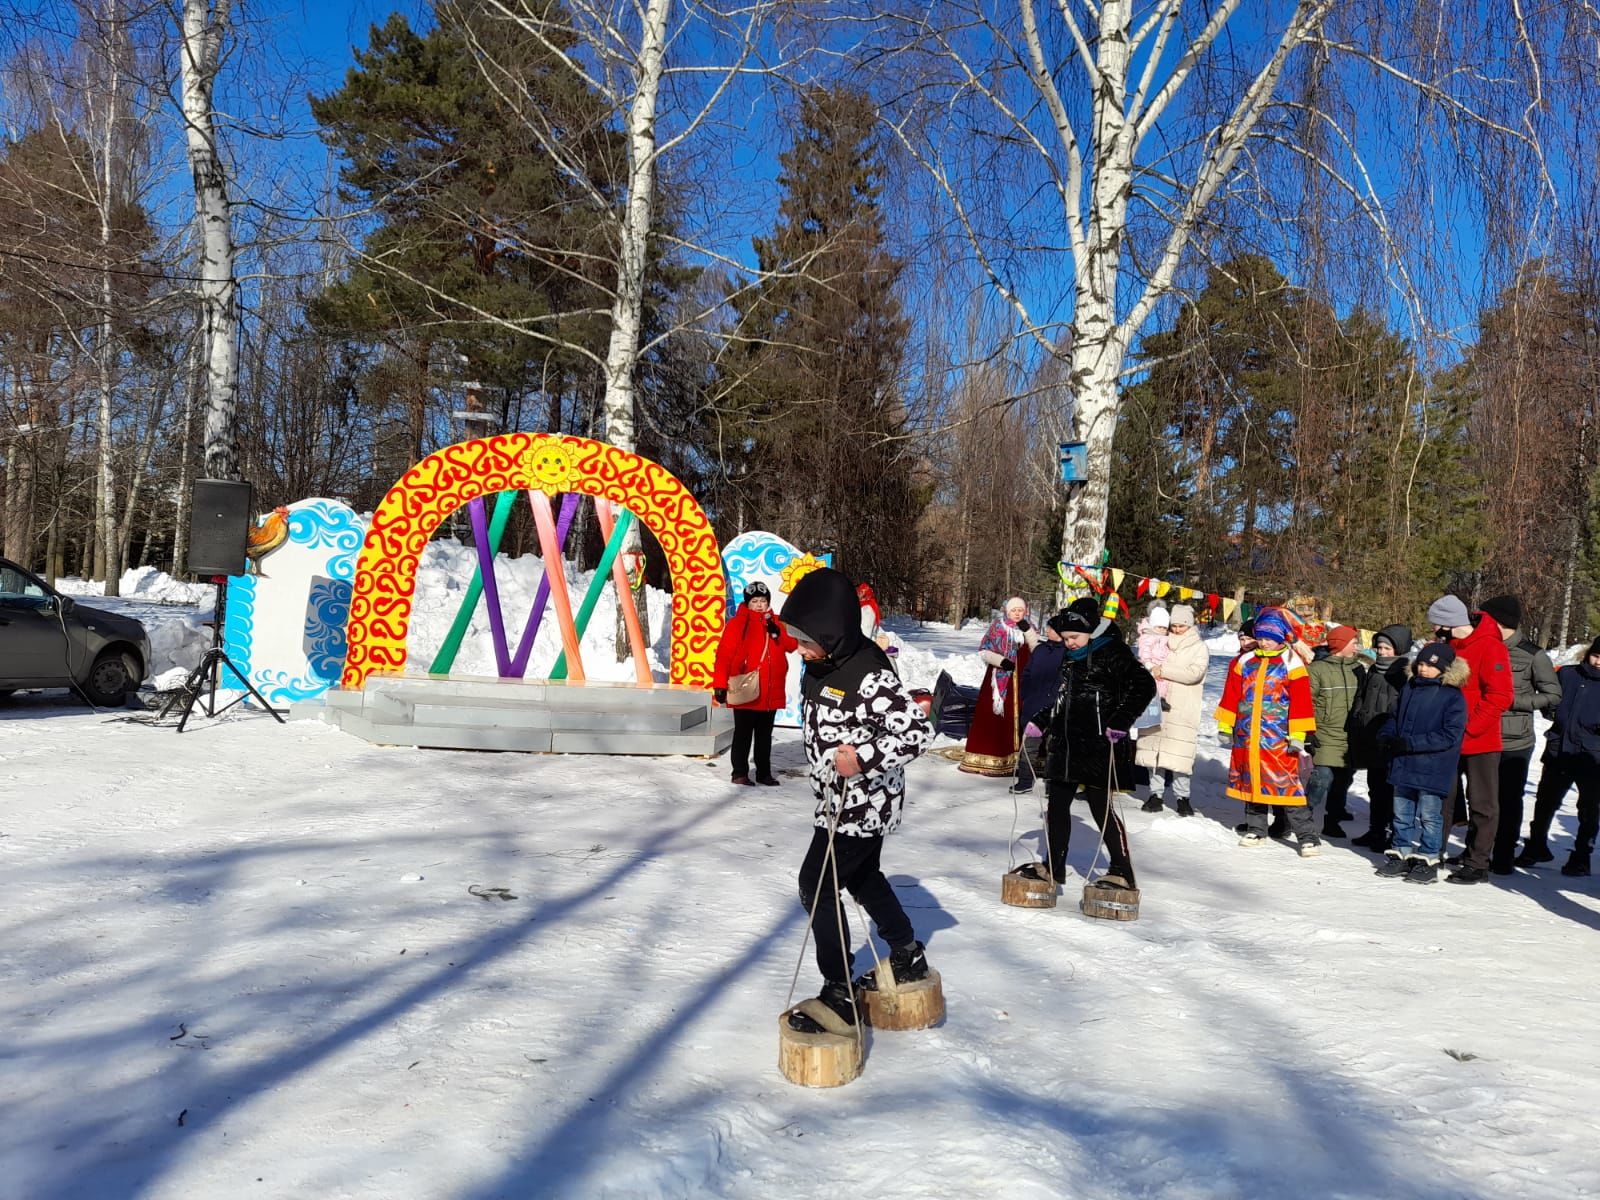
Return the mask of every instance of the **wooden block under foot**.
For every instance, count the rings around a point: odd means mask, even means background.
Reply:
[[[859,1035],[802,1032],[790,1028],[786,1012],[779,1017],[779,1068],[787,1080],[800,1086],[822,1088],[841,1086],[856,1079],[861,1073],[863,1065],[863,1038]]]
[[[938,972],[932,969],[924,979],[897,985],[891,989],[864,989],[858,993],[866,1020],[875,1029],[887,1031],[902,1031],[928,1028],[943,1018],[946,1011],[941,978]],[[886,960],[882,970],[890,970]]]
[[[1057,885],[1051,880],[1033,879],[1014,870],[1002,876],[1001,898],[1003,903],[1011,906],[1029,908],[1054,908],[1057,902]]]

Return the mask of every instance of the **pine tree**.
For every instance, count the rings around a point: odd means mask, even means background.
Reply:
[[[873,583],[885,601],[909,598],[916,576],[916,521],[926,495],[919,497],[898,379],[908,326],[895,293],[904,264],[887,249],[881,200],[885,167],[876,129],[877,111],[867,96],[851,90],[815,88],[802,95],[795,143],[780,156],[782,200],[772,234],[753,240],[763,279],[758,288],[734,292],[733,348],[721,363],[719,415],[732,430],[718,451],[742,465],[739,487],[748,526],[776,532],[803,547],[833,546],[844,569]]]
[[[596,369],[576,348],[604,353],[608,233],[598,205],[610,199],[589,194],[548,154],[536,149],[512,100],[486,87],[471,51],[475,42],[493,41],[498,61],[524,60],[521,92],[513,101],[563,133],[562,141],[587,178],[614,188],[623,158],[603,100],[579,86],[556,57],[566,46],[545,47],[510,22],[496,21],[483,5],[438,4],[433,29],[419,34],[400,13],[372,30],[369,48],[358,52],[341,90],[311,101],[325,141],[342,157],[342,197],[377,210],[380,219],[348,273],[309,307],[319,330],[379,342],[409,368],[409,453],[419,455],[427,442],[432,362],[458,362],[459,377],[503,392],[536,386],[552,399],[550,428],[559,427],[561,393],[578,390],[577,378]],[[526,323],[527,334],[506,330],[480,314]]]

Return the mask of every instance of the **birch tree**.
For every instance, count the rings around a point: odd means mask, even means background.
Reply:
[[[565,132],[550,125],[536,107],[526,104],[527,86],[488,40],[478,38],[474,50],[488,85],[528,119],[528,128],[536,145],[589,190],[596,209],[614,227],[615,283],[611,297],[603,405],[606,441],[629,450],[637,443],[637,368],[646,344],[643,336],[647,274],[652,257],[675,252],[719,262],[731,261],[724,254],[679,235],[668,245],[651,245],[659,210],[658,186],[661,164],[703,130],[746,75],[755,73],[755,58],[774,0],[734,0],[729,4],[692,0],[572,0],[564,6],[545,0],[476,0],[473,9],[510,23],[542,43],[584,85],[608,101],[623,136],[626,160],[621,194],[602,188],[568,146]],[[677,47],[681,61],[671,61],[669,46]]]
[[[181,91],[181,110],[194,191],[198,250],[195,285],[199,303],[205,371],[204,467],[207,477],[219,479],[240,478],[235,429],[238,382],[239,303],[228,173],[220,152],[214,96],[224,40],[230,25],[232,0],[183,0],[178,48]]]
[[[1415,153],[1437,153],[1435,182],[1449,175],[1451,158],[1470,159],[1488,139],[1536,180],[1542,169],[1530,112],[1537,106],[1543,46],[1519,5],[1491,14],[1437,0],[1393,7],[1375,0],[1295,0],[1246,5],[1235,0],[949,0],[867,15],[875,27],[868,41],[895,133],[943,200],[953,235],[965,244],[975,270],[1012,309],[1042,355],[1064,355],[1070,367],[1075,435],[1088,444],[1089,478],[1066,498],[1062,558],[1094,562],[1105,545],[1112,440],[1130,351],[1225,204],[1281,226],[1285,239],[1307,236],[1294,213],[1272,212],[1274,192],[1290,166],[1318,174],[1368,228],[1369,253],[1386,256],[1407,304],[1422,309],[1381,180],[1401,170],[1388,156],[1409,136]],[[1384,98],[1407,107],[1402,136],[1391,138]],[[1479,172],[1480,199],[1489,193],[1489,175]]]

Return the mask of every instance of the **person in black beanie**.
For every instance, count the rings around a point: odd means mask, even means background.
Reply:
[[[1050,877],[1059,884],[1065,877],[1071,829],[1070,805],[1081,791],[1101,832],[1110,862],[1105,881],[1137,887],[1125,826],[1110,800],[1109,786],[1114,749],[1156,694],[1155,681],[1127,645],[1120,628],[1102,615],[1097,601],[1085,597],[1071,604],[1059,622],[1065,651],[1058,688],[1050,706],[1031,715],[1031,721],[1044,731],[1044,773],[1048,800],[1046,826]],[[1043,879],[1038,863],[1023,872]]]
[[[1515,861],[1518,866],[1534,866],[1554,859],[1548,845],[1549,828],[1567,793],[1577,785],[1579,822],[1574,845],[1561,874],[1584,877],[1591,873],[1593,844],[1600,831],[1600,639],[1595,640],[1579,663],[1561,668],[1559,675],[1562,691],[1542,758],[1543,770],[1536,794],[1536,804],[1523,854]]]
[[[779,781],[772,773],[770,755],[775,717],[787,704],[788,653],[798,646],[771,609],[771,595],[766,583],[753,581],[744,589],[744,601],[726,627],[718,646],[713,675],[713,689],[716,702],[727,705],[730,677],[756,672],[760,685],[754,697],[731,705],[734,716],[734,738],[730,752],[732,784],[779,786]],[[754,751],[755,778],[752,782],[749,769],[752,746]]]
[[[1523,615],[1519,600],[1513,595],[1499,595],[1483,602],[1480,610],[1494,620],[1507,647],[1512,677],[1513,701],[1501,717],[1502,750],[1498,770],[1498,811],[1495,842],[1489,869],[1496,875],[1512,875],[1523,822],[1525,789],[1535,743],[1535,712],[1552,716],[1561,698],[1561,685],[1549,655],[1519,631]]]
[[[790,1012],[788,1025],[802,1032],[845,1032],[855,1023],[850,934],[839,889],[848,889],[868,913],[891,952],[887,965],[898,984],[926,978],[929,970],[921,941],[880,866],[884,837],[899,826],[904,802],[905,767],[932,742],[933,730],[925,712],[901,682],[884,650],[863,634],[855,585],[842,572],[822,567],[803,576],[786,601],[784,616],[804,658],[802,736],[816,802],[811,843],[799,872],[799,898],[810,915],[816,961],[825,982],[820,995]],[[854,981],[855,990],[876,988],[875,970]]]

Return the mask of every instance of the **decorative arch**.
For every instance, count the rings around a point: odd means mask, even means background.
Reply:
[[[725,616],[725,588],[719,547],[708,519],[683,484],[659,464],[617,447],[580,437],[518,432],[465,442],[442,449],[416,464],[390,489],[374,513],[356,565],[347,626],[347,652],[341,685],[359,689],[370,674],[396,674],[403,670],[419,557],[434,531],[453,512],[477,497],[512,490],[540,490],[552,495],[573,492],[604,497],[632,511],[658,539],[667,557],[673,590],[669,679],[672,684],[703,688],[711,687],[716,649]]]

